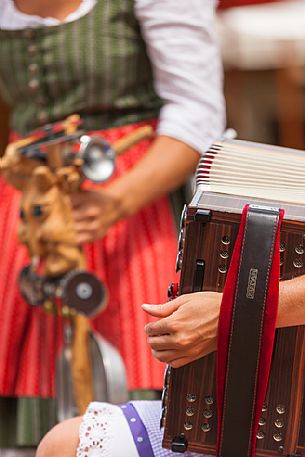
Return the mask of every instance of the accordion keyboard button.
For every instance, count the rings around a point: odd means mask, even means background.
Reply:
[[[212,405],[214,404],[214,400],[212,396],[206,396],[205,399],[205,403],[208,405]]]
[[[295,252],[299,255],[305,254],[304,253],[304,246],[302,244],[298,244],[295,248]]]
[[[278,405],[276,408],[277,413],[280,414],[284,414],[285,412],[285,406],[283,405]]]
[[[260,431],[258,431],[257,435],[256,435],[258,440],[264,439],[265,437],[265,436],[264,432]]]
[[[218,268],[219,273],[224,274],[227,272],[227,267],[224,265],[220,265]]]
[[[194,394],[187,394],[186,399],[188,402],[195,402],[196,400],[196,395]]]
[[[303,266],[303,262],[302,260],[297,258],[298,259],[294,259],[293,264],[295,268],[302,268]]]
[[[231,241],[229,236],[225,235],[222,237],[222,243],[225,245],[229,245]]]
[[[221,251],[220,253],[220,257],[223,259],[227,259],[229,258],[229,254],[228,251]]]
[[[202,431],[206,433],[210,431],[211,429],[211,425],[208,423],[203,423],[201,426]]]
[[[276,423],[274,423],[277,428],[282,428],[284,426],[284,422],[280,419],[276,419],[275,422]]]
[[[205,409],[203,413],[203,416],[207,419],[209,419],[213,417],[213,411],[209,410],[210,409]]]
[[[195,413],[194,409],[190,407],[189,406],[186,410],[186,415],[189,417],[193,416]]]
[[[275,433],[273,436],[274,441],[279,442],[283,440],[283,437],[281,433]]]

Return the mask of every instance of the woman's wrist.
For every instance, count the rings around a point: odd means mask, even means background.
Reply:
[[[305,275],[296,278],[280,282],[279,297],[279,307],[277,321],[277,327],[284,327],[301,325],[305,325]]]
[[[129,216],[135,213],[148,204],[165,195],[172,191],[184,183],[195,171],[199,158],[199,153],[189,146],[178,140],[168,137],[158,137],[152,144],[143,158],[127,173],[112,182],[107,188],[110,193],[118,202],[118,209],[121,219]]]

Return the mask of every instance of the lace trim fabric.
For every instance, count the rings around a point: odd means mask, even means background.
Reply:
[[[111,457],[109,443],[114,437],[111,431],[112,429],[111,424],[113,420],[114,413],[112,405],[100,403],[91,403],[88,408],[83,418],[83,420],[80,426],[80,435],[79,433],[80,442],[77,451],[76,457]]]
[[[80,435],[79,433],[80,442],[77,450],[76,457],[122,457],[122,446],[124,451],[124,457],[138,457],[139,455],[128,424],[122,411],[121,407],[112,404],[99,402],[92,402],[89,406],[83,418],[80,428]]]

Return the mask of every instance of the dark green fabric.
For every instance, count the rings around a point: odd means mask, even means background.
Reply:
[[[141,390],[134,390],[129,392],[129,400],[160,400],[162,395],[162,391],[156,390],[143,389]]]
[[[5,448],[21,446],[36,446],[44,434],[56,423],[55,404],[54,400],[49,399],[29,398],[24,398],[0,397],[0,448]]]
[[[153,88],[151,67],[146,54],[145,45],[140,33],[140,29],[133,12],[133,0],[99,0],[93,10],[76,21],[56,26],[22,30],[0,30],[0,91],[2,95],[13,108],[12,121],[12,129],[24,135],[38,126],[61,119],[72,113],[79,113],[86,120],[85,129],[99,129],[126,124],[156,117],[160,107],[160,101]]]

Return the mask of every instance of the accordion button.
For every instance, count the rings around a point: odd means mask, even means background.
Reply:
[[[203,416],[207,419],[208,419],[212,418],[213,414],[214,413],[210,410],[209,409],[205,409],[203,413]]]
[[[303,261],[300,259],[294,259],[293,264],[295,268],[302,268],[303,266]]]
[[[285,406],[283,405],[278,405],[276,408],[277,413],[280,414],[284,414],[285,412]]]
[[[225,245],[229,245],[231,241],[229,236],[225,235],[222,237],[222,243]]]
[[[304,254],[304,246],[301,244],[297,245],[295,248],[295,252],[300,255]]]
[[[266,412],[267,410],[267,405],[265,402],[262,408],[262,412]]]
[[[186,415],[189,417],[193,416],[195,412],[193,408],[189,407],[186,409]]]
[[[283,440],[283,437],[281,433],[277,433],[273,435],[273,437],[274,441],[279,442]]]
[[[280,244],[280,252],[284,252],[286,248],[286,243],[283,241],[281,241]]]
[[[227,272],[227,267],[224,265],[220,265],[218,268],[219,273],[224,274]]]
[[[196,400],[196,395],[194,394],[187,394],[186,399],[188,402],[195,402]]]
[[[207,405],[211,405],[214,404],[214,400],[212,396],[206,396],[205,398],[205,402]]]
[[[266,424],[266,419],[263,417],[262,416],[259,420],[259,425],[262,426]]]
[[[260,431],[258,431],[257,435],[256,435],[258,440],[264,439],[265,435],[264,432]]]
[[[220,257],[223,259],[227,259],[229,256],[229,255],[228,251],[221,251],[220,253]]]
[[[184,427],[186,431],[187,429],[187,431],[192,429],[193,425],[192,423],[187,421],[186,423],[185,421]]]
[[[274,423],[277,428],[282,428],[284,426],[284,422],[280,419],[276,419],[275,422],[276,423]]]
[[[211,429],[211,425],[208,423],[203,423],[201,426],[202,431],[206,433],[210,431]]]

